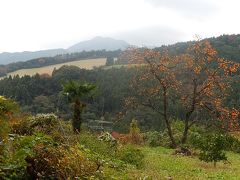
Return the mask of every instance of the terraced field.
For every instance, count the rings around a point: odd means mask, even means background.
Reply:
[[[51,75],[54,69],[54,68],[58,69],[64,65],[72,65],[77,66],[81,68],[88,69],[92,69],[93,67],[97,67],[105,65],[106,61],[106,58],[99,58],[97,59],[91,59],[83,60],[73,61],[65,63],[58,64],[46,66],[38,68],[24,69],[18,70],[7,74],[9,75],[7,76],[11,75],[13,76],[18,74],[20,77],[25,75],[29,75],[31,76],[37,74],[35,73],[42,74],[47,74]]]

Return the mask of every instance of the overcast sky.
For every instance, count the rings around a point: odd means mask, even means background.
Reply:
[[[131,44],[149,46],[158,46],[164,44],[169,44],[180,41],[193,40],[196,34],[201,36],[202,38],[216,36],[223,34],[236,34],[240,33],[240,13],[239,9],[240,5],[240,0],[0,0],[0,52],[31,51],[54,48],[66,48],[71,45],[80,41],[90,39],[97,36],[111,37],[124,40]]]

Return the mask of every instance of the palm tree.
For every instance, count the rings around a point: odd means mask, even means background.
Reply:
[[[82,121],[81,115],[83,110],[86,105],[85,103],[81,101],[81,99],[82,97],[87,95],[94,90],[96,86],[92,84],[90,84],[86,82],[82,82],[74,81],[71,80],[63,84],[63,93],[67,96],[68,100],[70,103],[74,103],[73,108],[73,119],[72,124],[74,132],[80,132]]]

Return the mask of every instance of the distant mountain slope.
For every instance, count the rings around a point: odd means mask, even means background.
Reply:
[[[129,45],[127,42],[126,42],[122,40],[118,40],[106,37],[107,38],[100,37],[96,37],[90,40],[81,42],[72,46],[67,49],[70,52],[77,52],[85,50],[86,51],[96,50],[100,50],[104,49],[108,51],[111,50],[124,49],[130,46]]]
[[[63,54],[67,53],[67,51],[63,49],[51,49],[49,50],[44,50],[31,52],[29,51],[19,52],[13,53],[3,52],[5,53],[0,53],[0,64],[8,64],[13,62],[24,61],[25,61],[37,58],[44,57],[51,57],[55,56],[59,54]]]
[[[104,58],[109,57],[117,57],[121,54],[121,50],[108,51],[104,50],[86,51],[72,53],[68,53],[70,50],[59,49],[59,51],[55,50],[58,55],[51,57],[37,58],[23,62],[10,63],[6,65],[0,65],[0,77],[6,75],[7,73],[22,69],[26,69],[40,67],[62,63],[67,62],[84,59]],[[217,37],[210,38],[206,39],[209,40],[213,46],[217,51],[219,56],[236,62],[240,62],[240,34],[236,35],[224,35]],[[190,41],[188,42],[182,42],[171,45],[154,48],[160,51],[168,50],[169,54],[174,55],[178,55],[185,52],[190,45],[194,43],[194,41]],[[122,64],[126,64],[128,60],[124,59],[120,59],[115,63]],[[69,48],[69,49],[73,49],[79,47],[79,43]],[[93,43],[97,39],[109,39],[107,38],[101,38],[97,37],[92,40]],[[82,44],[89,44],[89,40],[87,43],[85,42]],[[112,41],[111,37],[109,41]],[[49,54],[50,52],[53,50],[49,50]],[[60,53],[64,51],[66,53]],[[81,47],[83,45],[80,43]],[[104,47],[107,48],[107,46]],[[1,58],[1,53],[0,56]],[[0,63],[1,64],[1,60]]]
[[[103,58],[112,57],[112,58],[120,56],[121,50],[110,51],[102,50],[98,50],[96,51],[85,51],[72,53],[57,55],[53,57],[48,57],[38,58],[26,61],[25,62],[21,61],[4,65],[0,65],[0,77],[3,76],[4,76],[10,72],[11,72],[22,69],[27,69],[36,68],[63,63],[74,61],[90,59]]]
[[[27,51],[23,52],[9,53],[8,52],[0,53],[0,64],[8,64],[13,62],[24,61],[44,57],[53,57],[57,55],[65,54],[69,53],[86,51],[97,50],[101,50],[105,49],[106,51],[110,51],[119,49],[123,49],[129,46],[130,45],[126,42],[121,40],[117,40],[110,38],[96,37],[90,40],[81,42],[76,44],[72,46],[67,49],[56,49],[44,50],[32,52]]]

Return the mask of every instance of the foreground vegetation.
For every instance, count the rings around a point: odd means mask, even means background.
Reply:
[[[205,41],[198,41],[183,54],[174,56],[154,50],[146,49],[129,49],[123,53],[119,60],[127,60],[130,65],[116,68],[114,58],[108,58],[106,64],[109,68],[95,69],[91,71],[82,70],[74,66],[64,66],[60,69],[53,72],[52,77],[36,75],[32,77],[28,76],[4,78],[0,83],[0,91],[5,96],[0,96],[0,174],[3,179],[142,179],[205,179],[209,178],[218,179],[230,179],[239,178],[238,166],[240,149],[239,130],[240,115],[238,99],[239,80],[238,82],[240,64],[220,58],[209,42]],[[110,133],[105,131],[104,123],[114,125],[109,129]],[[93,126],[89,126],[88,122],[93,122]],[[12,96],[18,103],[11,98]]]
[[[140,133],[135,120],[131,123],[129,133],[115,138],[106,132],[99,134],[93,133],[88,131],[84,128],[80,135],[73,132],[70,123],[57,118],[54,114],[38,114],[37,116],[21,117],[11,119],[8,128],[4,133],[9,133],[7,138],[2,132],[1,137],[2,141],[0,146],[1,150],[0,167],[0,177],[3,179],[49,179],[53,178],[62,179],[72,178],[89,179],[190,179],[238,179],[240,176],[240,153],[235,150],[240,150],[240,141],[235,139],[238,145],[235,144],[232,150],[233,144],[226,148],[228,161],[218,162],[216,167],[211,163],[204,162],[199,159],[199,155],[200,149],[197,148],[196,142],[200,142],[198,137],[204,137],[206,133],[204,129],[198,128],[192,131],[187,147],[191,150],[191,154],[178,153],[178,150],[168,148],[171,142],[167,138],[166,132],[162,134],[155,132]],[[182,123],[176,121],[174,128],[176,138],[180,135],[178,130]]]

